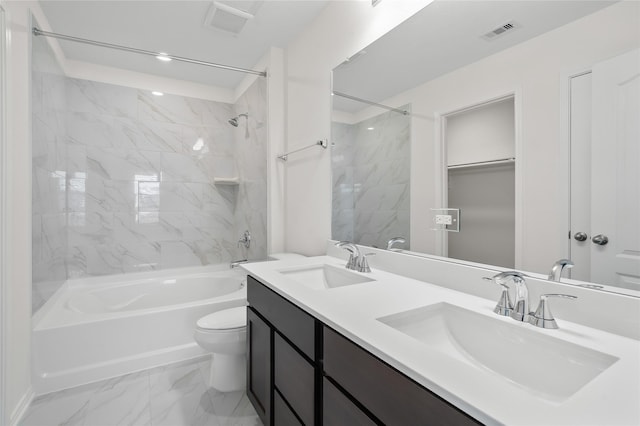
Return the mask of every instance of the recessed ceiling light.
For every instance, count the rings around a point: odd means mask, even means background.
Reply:
[[[162,92],[156,91],[152,91],[151,93],[156,96],[162,96],[165,94]]]
[[[155,57],[159,60],[164,62],[168,62],[172,60],[172,58],[168,56],[168,54],[161,52]]]
[[[368,127],[367,130],[374,130],[374,127]]]

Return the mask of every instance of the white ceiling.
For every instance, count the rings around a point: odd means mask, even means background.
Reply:
[[[239,9],[257,10],[253,19],[249,20],[238,36],[204,27],[204,21],[212,1],[167,0],[119,1],[68,1],[44,0],[39,2],[54,32],[104,42],[210,62],[250,69],[265,55],[270,47],[284,47],[315,19],[328,3],[328,0],[278,0],[254,1],[226,0],[222,2]],[[67,59],[81,61],[184,80],[230,89],[235,88],[244,77],[243,73],[190,64],[175,62],[163,63],[152,57],[60,40],[58,40]]]
[[[578,0],[496,1],[472,0],[468,1],[438,0],[423,9],[396,28],[364,49],[364,53],[351,61],[344,63],[334,70],[334,90],[376,102],[380,102],[454,70],[566,24],[615,3],[615,1]],[[334,109],[350,113],[354,113],[368,107],[363,103],[350,101],[334,96]],[[515,21],[519,27],[490,41],[483,39],[482,35],[511,21]]]

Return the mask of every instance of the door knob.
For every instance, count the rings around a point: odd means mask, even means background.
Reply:
[[[608,242],[609,241],[607,236],[600,234],[598,234],[592,238],[592,242],[595,244],[600,245],[602,246],[607,244]]]
[[[588,235],[586,233],[582,232],[578,232],[574,234],[574,239],[581,242],[585,241],[588,239]]]

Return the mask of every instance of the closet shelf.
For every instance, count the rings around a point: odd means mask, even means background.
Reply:
[[[513,163],[515,162],[515,158],[511,157],[512,158],[506,158],[502,159],[485,161],[450,165],[447,167],[449,170],[453,169],[468,168],[484,166],[493,165],[497,165]]]
[[[239,177],[214,177],[213,182],[214,185],[239,185],[240,181]]]

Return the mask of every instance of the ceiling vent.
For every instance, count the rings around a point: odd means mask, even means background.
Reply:
[[[483,39],[490,41],[509,33],[521,26],[514,21],[511,21],[494,29],[483,35],[482,36]]]
[[[213,1],[209,9],[204,22],[205,28],[212,29],[235,35],[239,34],[249,20],[253,19],[255,13],[261,5],[263,1],[245,1],[236,3],[243,6],[242,10],[220,1]]]

